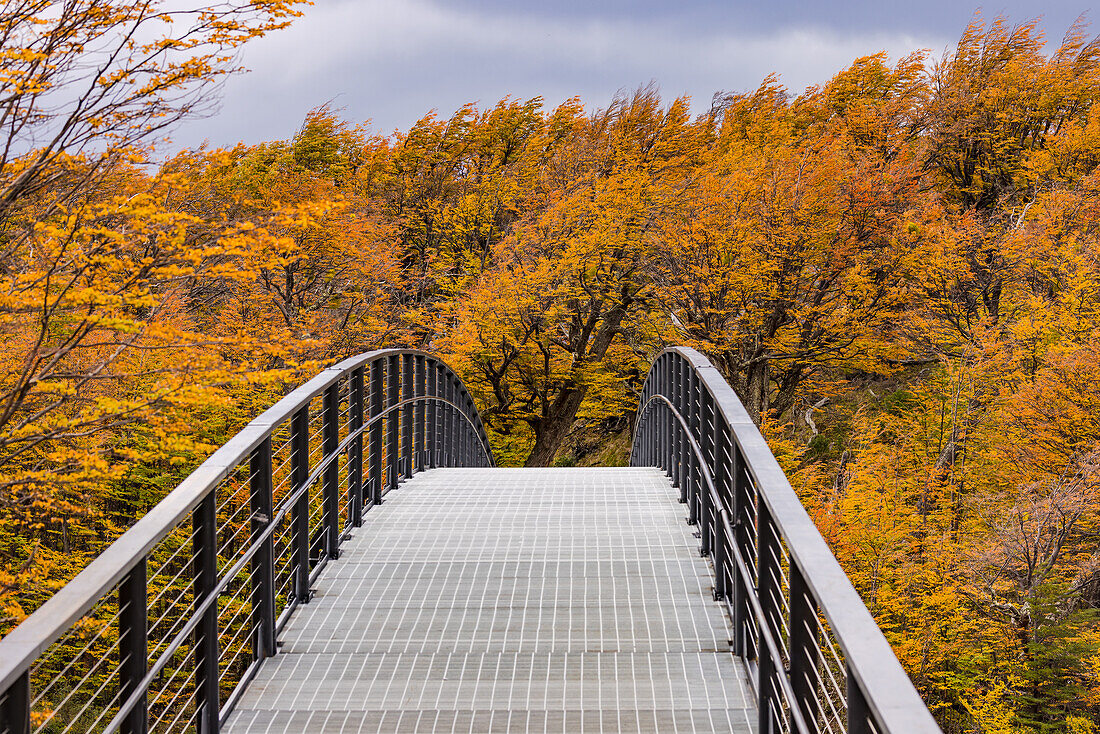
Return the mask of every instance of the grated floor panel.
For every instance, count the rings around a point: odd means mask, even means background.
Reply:
[[[665,475],[654,469],[603,468],[599,469],[436,469],[416,475],[365,515],[365,521],[321,575],[314,599],[294,614],[280,637],[280,654],[265,662],[223,729],[228,734],[312,732],[752,732],[754,715],[741,663],[729,652],[729,621],[711,597],[711,573]]]

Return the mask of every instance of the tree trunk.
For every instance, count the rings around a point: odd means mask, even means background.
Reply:
[[[767,360],[761,360],[750,365],[742,375],[740,381],[742,385],[741,395],[745,408],[756,425],[760,426],[764,415],[769,407],[769,365]]]
[[[546,415],[531,422],[535,435],[535,444],[525,462],[526,467],[540,467],[549,466],[568,433],[583,399],[585,391],[581,388],[569,388],[559,393],[549,408]]]
[[[572,425],[586,393],[586,387],[578,384],[571,378],[555,396],[541,417],[529,421],[535,433],[535,444],[525,463],[527,467],[549,466]],[[602,323],[592,337],[586,352],[583,346],[576,355],[578,362],[596,363],[603,360],[612,341],[619,331],[628,307],[633,301],[633,297],[623,293],[623,299],[604,313]]]

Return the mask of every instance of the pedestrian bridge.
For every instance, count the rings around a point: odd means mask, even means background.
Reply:
[[[351,358],[319,374],[248,425],[0,644],[0,734],[39,732],[668,732],[933,733],[938,728],[731,389],[702,354],[677,347],[658,356],[642,390],[629,468],[496,469],[477,410],[458,377],[429,353],[388,349]]]

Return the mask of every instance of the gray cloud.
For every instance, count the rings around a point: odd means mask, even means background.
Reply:
[[[445,115],[472,100],[488,106],[507,95],[523,99],[541,95],[552,106],[576,94],[591,106],[605,105],[617,91],[655,81],[666,97],[692,95],[697,109],[705,107],[715,91],[742,91],[755,88],[768,73],[777,72],[788,87],[796,91],[825,80],[859,56],[884,50],[894,58],[924,47],[939,55],[957,38],[970,12],[951,30],[903,22],[846,28],[853,7],[870,4],[760,3],[753,7],[771,7],[770,15],[758,10],[737,23],[732,4],[687,3],[671,18],[668,3],[639,2],[626,11],[622,0],[605,3],[511,4],[462,0],[445,5],[431,0],[319,0],[292,27],[249,44],[240,61],[252,71],[225,84],[220,114],[186,124],[174,134],[172,148],[195,145],[206,139],[216,146],[290,137],[308,110],[330,100],[355,122],[370,119],[375,132],[405,129],[432,108]],[[821,19],[821,9],[832,9],[832,24]],[[926,6],[925,16],[937,14]]]

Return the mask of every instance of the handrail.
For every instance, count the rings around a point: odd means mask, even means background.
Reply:
[[[283,619],[300,603],[309,602],[311,578],[329,559],[338,557],[339,544],[349,528],[361,524],[362,513],[414,472],[435,466],[493,466],[494,461],[480,417],[464,384],[445,364],[424,351],[389,349],[357,355],[326,369],[276,403],[227,442],[46,603],[0,642],[0,733],[21,734],[30,731],[32,716],[39,731],[54,718],[74,715],[90,724],[81,730],[147,732],[153,712],[159,724],[170,711],[151,711],[149,704],[172,692],[175,673],[159,691],[150,688],[174,661],[189,636],[195,636],[183,664],[194,668],[168,702],[182,708],[171,722],[215,733],[241,689],[265,657],[275,654],[276,605],[283,602]],[[73,671],[74,660],[65,666],[66,676],[32,675],[34,665],[51,651],[63,654],[71,638],[84,642],[76,623],[83,619],[100,630],[83,648],[103,647],[119,661],[114,668],[102,668],[105,656]],[[164,568],[167,577],[177,565],[182,566],[158,594],[150,595],[150,584]],[[149,640],[149,634],[167,618],[171,623],[163,637]],[[248,666],[230,675],[246,647],[251,647]],[[321,399],[319,428],[311,427],[311,405]],[[77,696],[70,680],[87,666],[88,670],[76,685],[89,688]],[[189,516],[195,530],[185,539],[176,538]],[[237,649],[219,649],[219,638],[229,634]],[[192,544],[191,556],[176,560],[188,541]],[[150,576],[148,560],[164,561]],[[273,450],[274,435],[287,439]],[[233,490],[218,506],[218,494]],[[227,700],[222,694],[231,683],[233,690]]]
[[[715,521],[710,529],[714,532],[718,530],[718,520],[727,537],[732,537],[733,529],[729,519],[729,508],[724,498],[718,493],[711,470],[707,465],[703,452],[698,442],[692,434],[687,421],[672,402],[665,395],[655,394],[637,412],[643,416],[654,402],[664,403],[679,425],[681,432],[698,464],[696,465],[706,485],[706,496],[717,510]],[[768,625],[761,625],[759,629],[770,655],[781,664],[780,643]],[[742,582],[751,585],[753,581],[746,562],[739,548],[733,543],[732,549]],[[793,720],[794,725],[799,732],[811,732],[802,711],[797,707],[792,707],[789,712]],[[787,676],[777,676],[777,682],[790,701],[796,696]],[[765,614],[758,598],[750,594],[747,599],[758,619],[763,619]],[[708,556],[712,551],[705,540],[701,550]]]
[[[782,729],[808,733],[844,727],[850,732],[941,734],[939,729],[870,614],[813,523],[743,405],[716,368],[699,351],[676,346],[661,353],[648,374],[640,399],[630,461],[632,466],[654,465],[668,471],[690,509],[690,521],[701,525],[702,553],[714,556],[716,597],[725,600],[735,624],[734,648],[754,669],[761,733]]]

